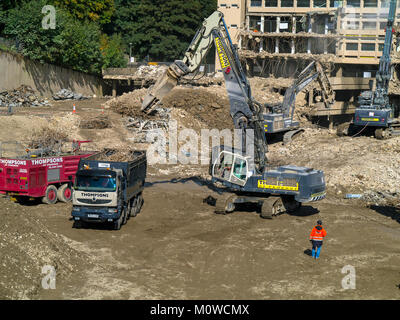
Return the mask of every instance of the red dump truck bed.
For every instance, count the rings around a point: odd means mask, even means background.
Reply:
[[[65,202],[70,200],[72,196],[71,184],[73,184],[80,159],[93,155],[95,152],[80,153],[50,157],[41,157],[25,159],[0,158],[0,192],[19,197],[44,198],[44,203],[56,203],[57,199]]]

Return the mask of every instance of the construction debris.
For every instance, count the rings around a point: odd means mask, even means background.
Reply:
[[[101,129],[110,128],[111,126],[111,122],[108,116],[103,114],[101,115],[92,117],[88,119],[84,119],[80,121],[79,128],[84,129]]]
[[[53,95],[53,99],[57,101],[58,100],[80,100],[89,99],[90,97],[85,96],[81,95],[83,94],[75,93],[67,89],[62,89]]]
[[[240,53],[241,58],[260,58],[264,59],[268,58],[269,59],[273,58],[290,59],[314,60],[319,61],[322,65],[334,62],[336,58],[336,56],[332,54],[328,54],[320,55],[322,54],[299,53],[272,53],[265,51],[259,52],[255,52],[251,50],[247,50],[241,49],[243,50],[239,50],[239,55]]]
[[[68,140],[68,135],[63,131],[56,128],[48,127],[42,127],[32,131],[30,140],[28,143],[28,148],[37,149],[46,149],[53,150],[60,147],[64,143]]]
[[[31,107],[46,106],[50,106],[49,100],[38,98],[35,94],[35,92],[30,86],[22,85],[16,89],[7,91],[0,92],[0,107],[12,108],[17,107]]]
[[[344,37],[338,34],[320,34],[318,33],[300,32],[295,33],[291,32],[264,32],[244,31],[242,30],[239,35],[247,37],[250,39],[262,37],[271,38],[324,38],[322,39],[333,38],[337,39],[340,38],[344,38]]]
[[[142,65],[144,66],[140,66],[134,75],[137,77],[148,78],[154,78],[156,79],[161,76],[164,71],[169,67],[165,65]]]

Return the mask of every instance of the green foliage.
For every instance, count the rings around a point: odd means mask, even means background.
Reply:
[[[122,42],[122,38],[119,34],[115,34],[110,37],[106,35],[103,35],[101,41],[101,50],[103,57],[103,69],[110,68],[122,68],[127,66],[127,62],[124,56],[124,50]]]
[[[28,57],[39,61],[52,63],[82,71],[100,74],[101,68],[126,66],[124,55],[132,42],[132,54],[138,58],[143,58],[149,55],[151,60],[156,61],[174,60],[180,57],[187,48],[194,35],[204,18],[208,17],[217,7],[217,0],[0,0],[0,33],[4,36],[18,42],[17,48],[19,52]],[[44,6],[50,4],[55,5],[57,9],[56,22],[56,29],[42,29],[42,21],[44,15],[41,11]],[[109,35],[101,35],[101,29]]]
[[[100,48],[100,32],[99,28],[96,24],[87,22],[82,23],[76,20],[61,10],[57,10],[56,23],[56,29],[42,29],[42,20],[44,16],[41,11],[43,6],[47,4],[47,0],[35,0],[23,4],[19,7],[10,10],[5,20],[5,28],[3,33],[7,36],[17,40],[22,46],[21,53],[29,58],[43,62],[48,62],[72,68],[76,70],[92,73],[101,73],[102,59]]]
[[[112,33],[117,32],[124,35],[123,39],[127,47],[129,43],[132,43],[133,51],[134,55],[143,58],[148,54],[151,60],[173,60],[177,58],[186,50],[194,35],[204,18],[208,17],[213,11],[217,9],[217,0],[160,0],[156,1],[146,0],[115,0],[116,11],[111,26],[107,26],[107,30]]]
[[[53,0],[54,4],[59,7],[64,9],[70,14],[74,17],[81,21],[86,20],[97,22],[101,25],[109,22],[114,12],[114,0]]]

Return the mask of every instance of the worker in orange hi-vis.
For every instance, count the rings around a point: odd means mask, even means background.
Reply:
[[[318,220],[316,225],[312,230],[310,236],[310,240],[312,244],[312,257],[316,259],[318,259],[320,254],[322,243],[323,245],[323,239],[327,234],[326,230],[322,227],[322,221]]]

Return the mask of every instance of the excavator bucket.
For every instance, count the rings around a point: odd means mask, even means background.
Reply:
[[[174,72],[170,66],[164,73],[157,81],[154,86],[151,87],[142,102],[142,106],[141,110],[148,114],[152,113],[159,103],[161,99],[173,89],[177,84],[177,78]]]

